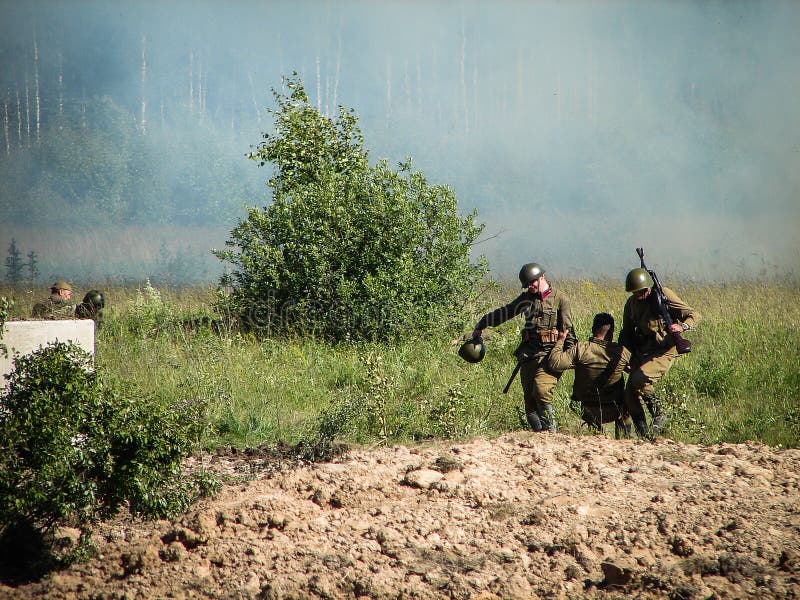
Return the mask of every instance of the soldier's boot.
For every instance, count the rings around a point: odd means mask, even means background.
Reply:
[[[653,418],[652,425],[653,434],[658,434],[666,425],[668,421],[668,416],[664,409],[659,397],[656,394],[643,396],[643,399],[649,411]]]
[[[651,440],[652,436],[648,428],[646,416],[644,410],[640,407],[632,407],[631,416],[636,433],[643,439]]]
[[[653,439],[652,435],[648,428],[646,420],[644,416],[640,418],[634,418],[633,421],[634,429],[635,427],[637,433],[642,439],[649,440]]]
[[[629,421],[627,424],[624,420],[616,420],[615,423],[615,439],[628,439],[632,438],[632,425]]]
[[[557,423],[554,409],[551,404],[537,401],[537,411],[542,427],[542,431],[557,432]]]
[[[538,432],[542,432],[542,424],[539,418],[539,415],[535,412],[527,412],[526,415],[526,419],[529,425],[533,431]]]

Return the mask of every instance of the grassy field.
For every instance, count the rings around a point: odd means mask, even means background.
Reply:
[[[256,446],[284,441],[291,444],[323,438],[363,444],[404,442],[440,437],[460,439],[476,435],[491,436],[524,427],[521,389],[517,381],[506,396],[501,392],[513,367],[521,317],[487,332],[487,359],[476,365],[466,364],[455,354],[461,338],[484,311],[509,301],[518,290],[492,288],[483,295],[463,331],[433,332],[427,337],[394,344],[330,344],[311,338],[261,338],[226,330],[216,333],[208,326],[186,327],[180,323],[214,313],[215,289],[208,287],[173,290],[147,287],[104,289],[108,303],[105,322],[98,332],[96,364],[106,376],[122,380],[180,410],[196,402],[206,415],[204,446]],[[694,351],[680,358],[658,388],[673,417],[665,434],[679,441],[701,443],[756,441],[791,447],[800,446],[800,295],[798,284],[722,283],[707,286],[687,283],[670,285],[704,316],[698,328],[688,334]],[[571,296],[578,338],[586,339],[594,313],[607,310],[620,319],[626,295],[617,282],[567,281],[559,286]],[[591,435],[568,406],[573,374],[567,372],[557,387],[554,402],[561,430],[576,435]],[[29,315],[34,293],[6,288],[0,294],[15,297],[12,317]]]

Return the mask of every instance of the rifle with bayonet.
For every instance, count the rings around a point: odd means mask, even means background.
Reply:
[[[657,313],[663,318],[667,329],[672,325],[673,321],[668,311],[666,298],[661,284],[655,271],[648,268],[645,263],[643,248],[635,248],[641,262],[641,268],[647,271],[650,275],[653,281],[653,286],[651,292]],[[689,341],[682,337],[680,333],[669,331],[672,341],[679,355],[691,352],[691,345]]]

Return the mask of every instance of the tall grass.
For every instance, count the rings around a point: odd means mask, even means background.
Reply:
[[[98,330],[96,362],[100,368],[177,408],[192,400],[209,400],[204,445],[256,446],[281,441],[293,444],[322,439],[368,444],[404,442],[434,438],[460,439],[478,435],[491,436],[524,427],[521,389],[517,381],[506,396],[501,392],[512,370],[521,318],[487,332],[487,357],[476,366],[461,361],[456,354],[460,336],[469,330],[483,311],[511,300],[518,290],[489,287],[463,331],[433,332],[427,337],[394,343],[329,344],[309,337],[259,338],[223,329],[219,334],[191,319],[213,314],[213,288],[166,289],[148,287],[104,289],[110,301],[104,323]],[[701,443],[754,441],[793,447],[800,445],[800,293],[797,285],[744,283],[668,284],[704,315],[698,329],[687,334],[694,346],[690,354],[681,356],[657,388],[672,414],[666,434],[679,441]],[[570,281],[557,284],[571,299],[578,338],[587,339],[593,314],[609,311],[619,320],[626,295],[617,282]],[[568,371],[556,388],[554,402],[561,431],[577,435],[591,435],[568,408],[573,375]],[[14,310],[23,316],[29,308],[24,293]]]

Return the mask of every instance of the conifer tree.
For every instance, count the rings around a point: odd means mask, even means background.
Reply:
[[[27,255],[28,261],[26,265],[27,269],[27,278],[28,283],[34,283],[38,278],[40,274],[38,267],[38,259],[36,253],[32,249]]]
[[[23,277],[23,264],[19,250],[16,244],[16,240],[12,238],[12,240],[8,248],[8,254],[5,261],[6,267],[6,279],[9,284],[13,286],[19,285],[22,281]]]

